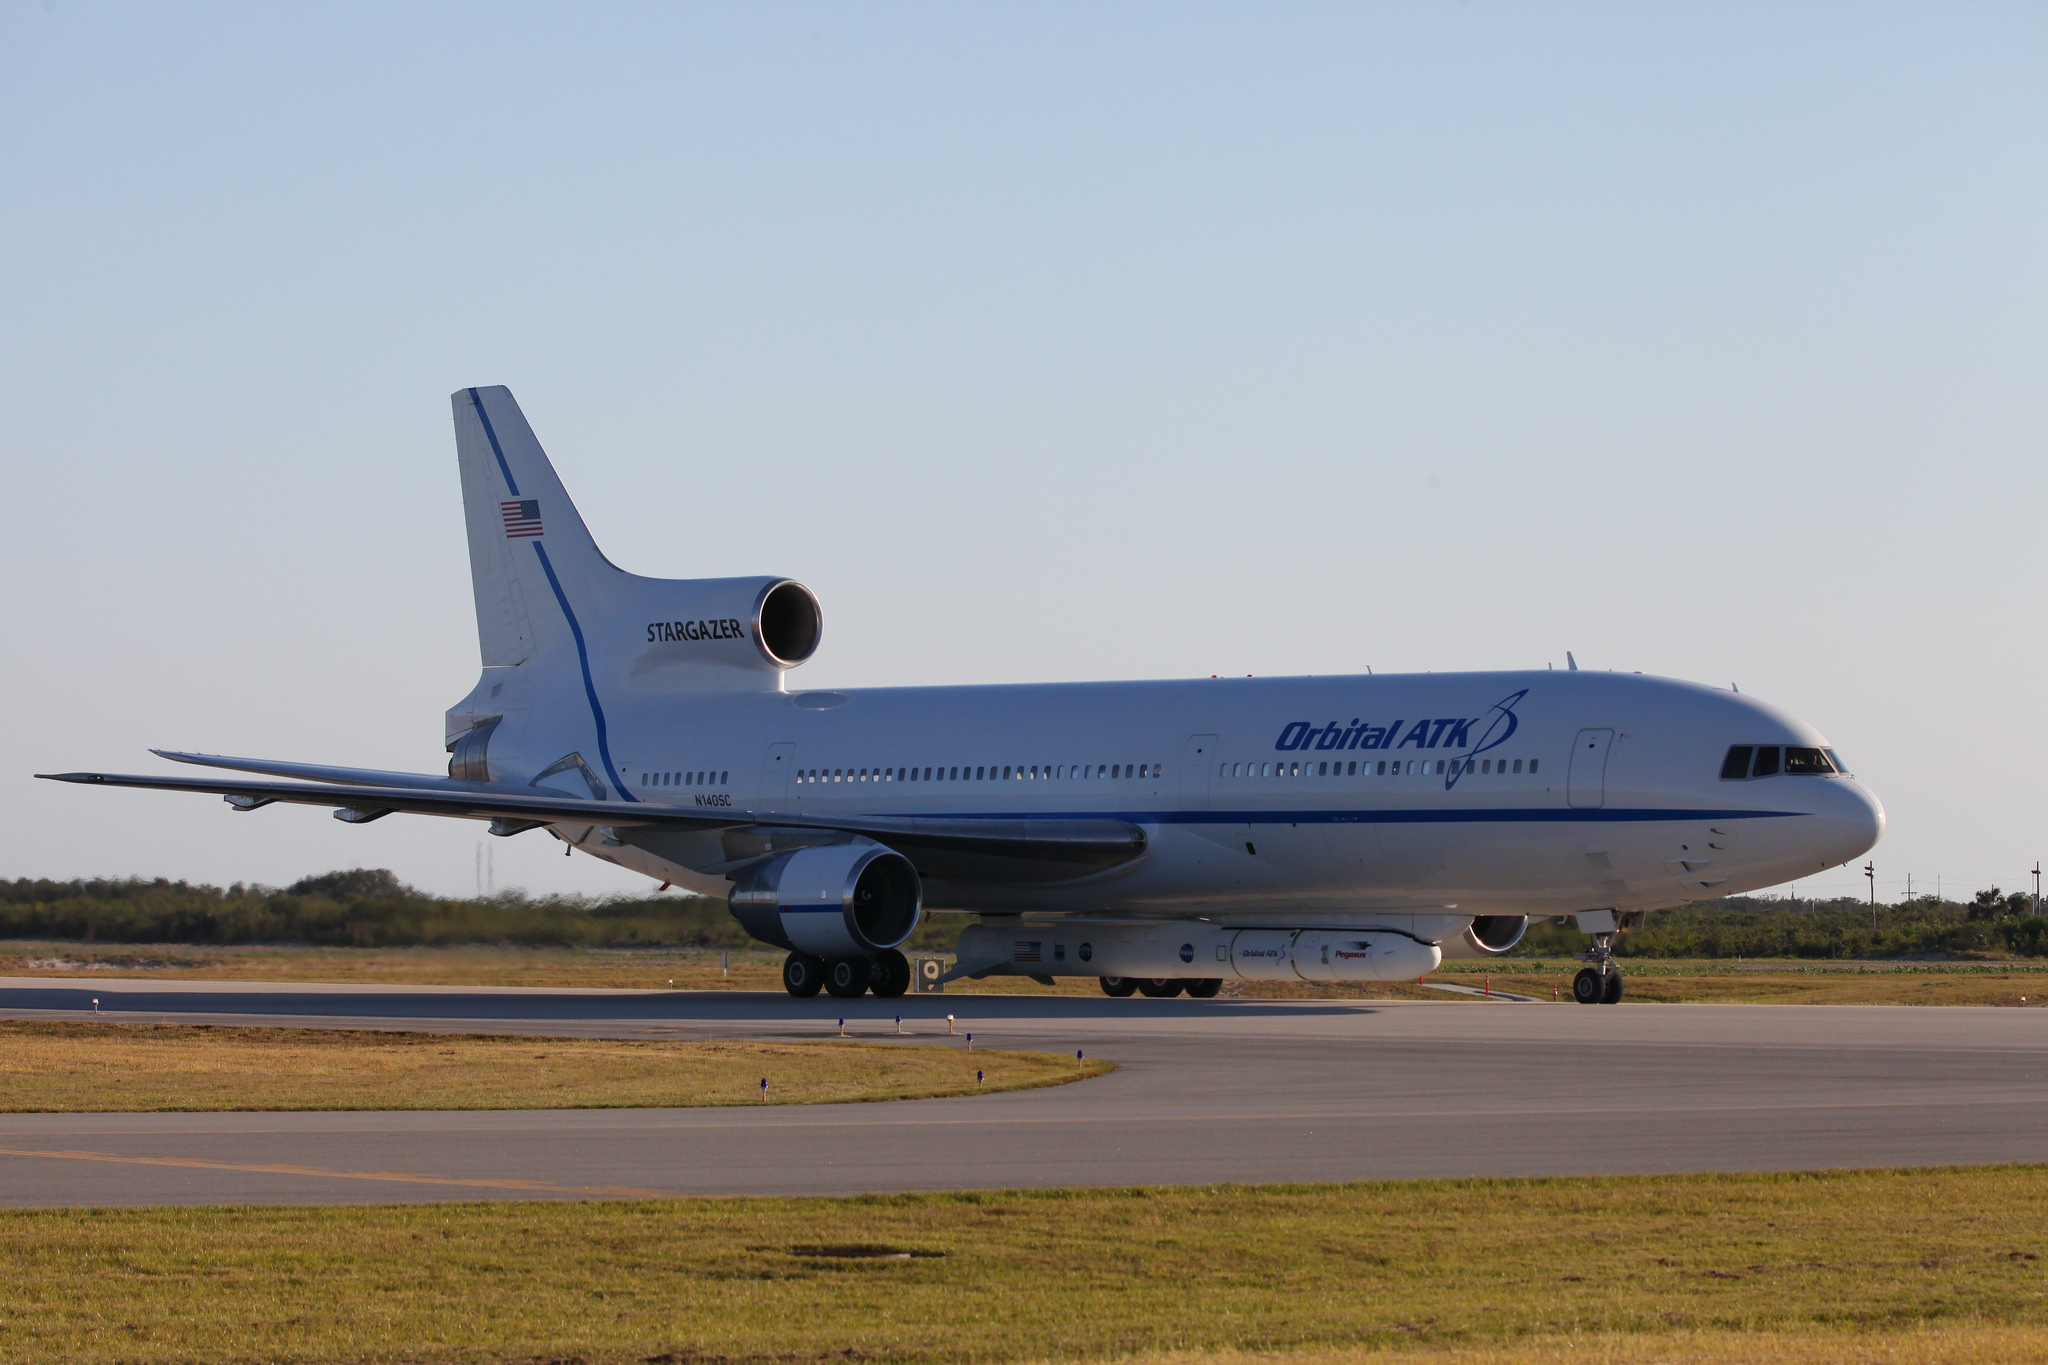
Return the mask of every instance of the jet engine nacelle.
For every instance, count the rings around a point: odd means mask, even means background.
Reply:
[[[775,946],[827,958],[866,956],[897,946],[915,930],[921,914],[922,885],[914,866],[900,854],[876,843],[813,846],[778,855],[748,869],[735,883],[729,897],[730,911],[752,937]]]
[[[1444,944],[1444,956],[1455,958],[1474,958],[1495,956],[1509,951],[1519,943],[1527,931],[1530,921],[1526,916],[1475,916],[1457,938]]]

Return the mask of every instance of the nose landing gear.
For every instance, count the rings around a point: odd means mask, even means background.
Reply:
[[[1594,933],[1594,949],[1587,955],[1592,965],[1580,969],[1574,978],[1572,987],[1573,999],[1580,1004],[1617,1004],[1623,997],[1623,976],[1612,955],[1613,932]]]

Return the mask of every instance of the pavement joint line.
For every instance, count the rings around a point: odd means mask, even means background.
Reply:
[[[565,1186],[546,1182],[508,1179],[448,1177],[406,1172],[360,1172],[308,1166],[273,1164],[238,1164],[198,1158],[130,1156],[87,1151],[25,1149],[0,1147],[0,1156],[158,1166],[245,1173],[309,1176],[323,1178],[508,1190],[521,1192],[602,1195],[629,1197],[674,1197],[673,1191],[624,1186],[595,1187]]]
[[[1627,1116],[1720,1113],[1820,1112],[1939,1108],[1954,1104],[1952,1096],[1922,1100],[1881,1100],[1813,1103],[1805,1100],[1765,1104],[1599,1107],[1570,1106],[1499,1109],[1425,1109],[1357,1111],[1262,1112],[1233,1116],[1208,1112],[1161,1116],[1059,1115],[881,1117],[839,1120],[765,1121],[757,1105],[737,1104],[706,1111],[666,1111],[681,1114],[706,1114],[705,1118],[667,1122],[646,1121],[593,1124],[523,1124],[522,1131],[602,1132],[607,1131],[730,1131],[753,1128],[774,1130],[897,1127],[1115,1124],[1121,1126],[1329,1121],[1443,1119],[1509,1119],[1528,1116]],[[56,1129],[49,1135],[174,1137],[292,1135],[415,1135],[433,1132],[477,1134],[482,1130],[468,1125],[381,1127],[339,1127],[322,1131],[302,1127],[181,1129],[171,1133],[144,1133],[108,1128]],[[544,1110],[405,1111],[300,1110],[275,1112],[315,1114],[398,1113],[453,1113],[491,1115],[550,1113]],[[1972,1099],[1973,1105],[2011,1108],[2048,1105],[2048,1095]],[[52,1111],[0,1111],[0,1131],[9,1117],[41,1116]],[[718,1122],[708,1115],[751,1115],[742,1122]],[[54,1153],[24,1153],[0,1147],[0,1155],[63,1155]],[[227,1166],[222,1169],[284,1170],[297,1168]],[[154,1116],[206,1111],[136,1111]],[[105,1160],[141,1160],[110,1155]]]

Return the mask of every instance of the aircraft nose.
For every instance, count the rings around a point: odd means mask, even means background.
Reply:
[[[1820,820],[1824,862],[1828,865],[1846,863],[1869,852],[1882,838],[1886,820],[1884,809],[1875,796],[1855,780],[1845,778],[1827,782],[1822,789],[1825,796],[1814,813]]]

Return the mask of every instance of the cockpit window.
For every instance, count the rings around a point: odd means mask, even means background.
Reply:
[[[1808,747],[1735,745],[1728,750],[1721,771],[1722,780],[1769,777],[1783,773],[1791,775],[1825,775],[1847,771],[1834,751]]]
[[[1849,776],[1849,771],[1837,750],[1828,749],[1823,751],[1836,772]]]

